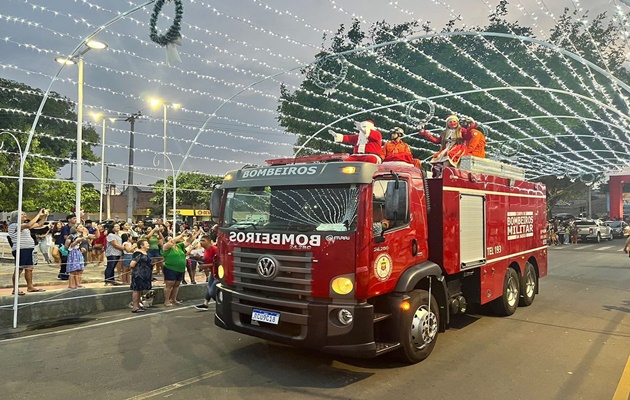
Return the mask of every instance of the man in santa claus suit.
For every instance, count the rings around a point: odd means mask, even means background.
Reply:
[[[382,136],[380,132],[374,129],[374,123],[371,119],[358,123],[355,122],[355,126],[359,131],[359,135],[347,135],[339,134],[331,130],[327,131],[332,135],[335,142],[340,143],[348,143],[354,145],[353,154],[346,159],[346,161],[358,161],[371,162],[376,164],[380,164],[383,158],[383,154],[381,145],[382,141]]]

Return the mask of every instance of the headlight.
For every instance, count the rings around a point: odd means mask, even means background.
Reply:
[[[353,291],[353,284],[352,280],[346,277],[337,277],[332,281],[331,286],[332,290],[336,293],[342,295],[347,295]]]
[[[224,268],[221,264],[220,266],[219,264],[217,274],[218,272],[219,279],[223,279],[223,278],[225,274]]]

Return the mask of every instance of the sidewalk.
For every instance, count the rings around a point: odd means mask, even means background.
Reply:
[[[106,311],[124,309],[128,308],[131,300],[131,291],[128,285],[115,286],[105,286],[103,281],[105,265],[98,266],[93,263],[89,263],[84,270],[81,289],[68,289],[68,281],[57,280],[59,270],[56,265],[49,265],[44,261],[35,266],[33,273],[34,286],[45,291],[34,293],[27,292],[23,273],[18,284],[25,295],[18,296],[18,325],[26,325],[40,323],[46,321],[74,318]],[[0,328],[11,326],[14,299],[11,278],[15,267],[14,259],[10,259],[5,257],[0,259]],[[203,301],[207,289],[204,273],[196,272],[197,285],[181,285],[178,297],[189,305]],[[154,306],[160,307],[163,300],[164,276],[158,275],[152,285],[155,292]]]

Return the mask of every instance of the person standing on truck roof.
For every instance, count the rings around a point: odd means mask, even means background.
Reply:
[[[402,141],[404,134],[404,130],[399,127],[395,127],[390,132],[391,140],[386,143],[383,148],[384,156],[384,162],[393,161],[400,161],[408,163],[420,168],[420,160],[414,159],[408,144]]]
[[[481,158],[485,158],[485,150],[486,142],[484,134],[478,128],[478,124],[470,117],[465,117],[461,119],[462,132],[462,136],[468,149],[469,154],[473,156]]]
[[[434,136],[426,130],[419,131],[419,134],[435,144],[440,144],[440,150],[434,154],[430,162],[432,166],[433,177],[441,177],[443,168],[446,167],[457,167],[462,156],[468,155],[468,149],[464,142],[462,135],[462,128],[459,123],[459,118],[455,115],[451,115],[446,118],[446,129],[441,133],[439,137]]]
[[[383,159],[382,140],[382,136],[380,132],[374,128],[374,123],[371,119],[358,123],[355,122],[355,126],[359,131],[358,135],[342,135],[331,130],[327,131],[332,135],[334,142],[339,143],[348,143],[354,145],[353,154],[345,160],[348,161],[358,161],[371,162],[379,165]]]

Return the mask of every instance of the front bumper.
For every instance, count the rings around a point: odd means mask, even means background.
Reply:
[[[266,298],[260,297],[255,299],[232,290],[224,285],[218,285],[217,290],[217,303],[214,323],[219,327],[276,342],[328,352],[356,357],[373,357],[377,355],[377,348],[373,335],[374,307],[367,303],[339,304],[341,303],[305,302],[301,311],[297,312],[279,304],[264,304]],[[279,323],[275,325],[251,320],[252,309],[262,309],[280,314]],[[343,308],[350,310],[354,320],[347,326],[342,325],[336,318],[338,311]]]

